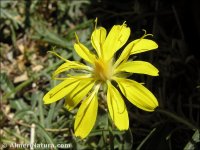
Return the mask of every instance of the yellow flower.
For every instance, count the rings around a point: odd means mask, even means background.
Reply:
[[[149,63],[144,61],[129,61],[128,58],[131,55],[155,49],[159,46],[153,41],[145,38],[148,34],[146,34],[142,37],[131,42],[125,47],[119,58],[115,62],[114,56],[117,51],[126,43],[130,35],[130,28],[124,23],[121,25],[114,25],[108,34],[106,33],[106,29],[102,27],[96,28],[96,26],[91,36],[91,43],[95,50],[95,53],[92,52],[80,42],[76,34],[77,41],[74,45],[74,48],[78,55],[86,61],[90,65],[86,65],[75,61],[70,61],[65,59],[53,52],[51,52],[65,61],[54,73],[53,76],[55,79],[64,80],[48,92],[43,99],[45,104],[53,103],[66,96],[65,106],[68,110],[72,110],[81,102],[82,102],[75,118],[74,130],[76,136],[84,138],[89,134],[95,124],[98,108],[98,90],[106,86],[106,94],[107,104],[110,116],[118,130],[127,130],[129,127],[128,113],[124,102],[121,93],[127,98],[130,102],[139,108],[149,112],[153,111],[158,105],[157,99],[155,97],[150,91],[141,84],[137,82],[124,77],[124,72],[129,73],[145,74],[153,76],[158,76],[158,69]],[[65,78],[59,78],[58,75],[66,71],[67,77]],[[77,75],[70,75],[70,70],[74,70]],[[120,94],[118,90],[122,90]],[[115,86],[118,85],[118,88]]]

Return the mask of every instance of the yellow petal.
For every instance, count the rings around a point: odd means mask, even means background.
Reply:
[[[106,29],[102,27],[99,28],[94,30],[92,34],[91,39],[92,45],[96,51],[99,57],[101,57],[102,53],[102,46],[106,38]]]
[[[157,43],[152,40],[146,39],[137,39],[130,43],[131,45],[131,43],[134,44],[134,45],[131,51],[131,54],[135,54],[145,52],[151,50],[157,49],[158,47]]]
[[[78,84],[80,80],[78,79],[70,78],[68,78],[62,82],[49,91],[43,98],[43,100],[45,104],[49,104],[54,102],[62,98],[68,94],[75,89]]]
[[[109,82],[108,83],[107,100],[108,107],[111,118],[116,126],[119,130],[127,130],[129,126],[129,120],[127,110],[124,102],[122,97],[117,89]]]
[[[139,83],[135,81],[127,79],[119,78],[115,78],[118,84],[120,89],[125,97],[132,103],[139,108],[144,110],[147,111],[154,111],[154,110],[158,105],[157,99],[155,97],[149,90]]]
[[[69,94],[66,99],[65,103],[65,107],[70,111],[76,107],[80,102],[89,92],[92,88],[94,86],[95,82],[93,79],[89,78],[87,79],[81,80],[79,84],[76,89],[73,90],[72,93]]]
[[[106,61],[110,60],[113,56],[117,50],[118,50],[125,44],[128,39],[130,35],[130,29],[128,26],[127,28],[125,24],[121,25],[117,25],[113,26],[106,39],[103,45],[103,56]]]
[[[126,62],[131,54],[131,51],[134,45],[132,42],[128,44],[125,48],[120,56],[117,60],[114,65],[116,68],[122,61],[126,60],[124,61]]]
[[[84,138],[89,134],[92,129],[94,125],[96,120],[98,107],[97,93],[98,92],[94,91],[93,92],[89,97],[84,100],[79,109],[75,118],[74,131],[75,129],[75,136],[82,138]]]
[[[122,71],[134,73],[145,74],[153,76],[158,76],[158,71],[159,73],[158,69],[151,64],[147,62],[143,61],[132,61],[130,62],[126,62],[122,64],[117,68],[116,67],[115,73],[121,72]]]
[[[147,39],[139,39],[135,40],[131,42],[127,45],[118,59],[115,64],[115,66],[117,66],[123,61],[125,61],[125,63],[128,59],[130,55],[144,52],[158,48],[158,46],[154,41]]]
[[[95,55],[90,52],[87,47],[86,47],[82,44],[79,42],[74,44],[74,48],[78,55],[85,60],[90,63],[93,63],[95,59]]]
[[[84,69],[88,70],[89,68],[89,67],[85,65],[78,62],[72,61],[68,61],[66,62],[59,67],[58,66],[58,70],[57,68],[53,75],[53,77],[54,77],[61,73],[65,71],[67,71],[71,69]]]

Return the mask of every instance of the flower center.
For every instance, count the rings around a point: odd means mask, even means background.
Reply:
[[[112,74],[112,70],[111,63],[103,61],[102,59],[99,59],[95,61],[94,72],[94,76],[98,79],[104,81],[109,80],[111,78]]]

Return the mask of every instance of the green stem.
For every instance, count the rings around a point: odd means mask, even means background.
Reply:
[[[12,94],[16,93],[22,89],[26,86],[31,83],[35,80],[39,78],[41,76],[45,74],[54,68],[62,63],[64,61],[58,61],[58,62],[51,66],[45,69],[41,72],[32,76],[31,78],[23,82],[16,87],[11,92],[7,93],[4,94],[2,98],[3,101],[10,97]],[[72,55],[73,54],[69,54],[66,59],[71,57]]]
[[[199,128],[195,125],[194,125],[191,123],[186,119],[181,117],[176,114],[169,111],[165,110],[161,108],[157,108],[156,110],[157,112],[165,115],[171,118],[172,118],[178,122],[179,122],[187,126],[193,130],[197,129]]]

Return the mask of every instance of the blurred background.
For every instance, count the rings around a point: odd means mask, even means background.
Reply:
[[[62,143],[68,143],[72,144],[72,149],[110,149],[110,140],[109,133],[103,130],[107,123],[107,115],[99,108],[98,116],[95,127],[87,139],[82,140],[75,138],[73,134],[73,127],[74,119],[77,109],[69,113],[63,106],[63,100],[57,102],[50,105],[43,105],[42,96],[59,82],[50,79],[53,72],[62,62],[54,56],[47,54],[48,51],[53,49],[62,56],[71,60],[81,61],[80,57],[73,51],[73,44],[75,41],[74,33],[76,32],[81,40],[87,47],[91,48],[90,36],[94,28],[94,19],[98,16],[98,26],[102,26],[109,30],[114,24],[122,24],[125,20],[132,32],[128,42],[141,37],[144,33],[142,29],[153,35],[152,39],[156,41],[159,46],[158,50],[152,51],[137,55],[137,59],[144,60],[150,62],[159,69],[159,77],[151,77],[143,75],[134,75],[130,77],[137,81],[145,83],[145,86],[153,92],[157,98],[160,106],[155,112],[151,113],[145,112],[138,109],[127,101],[126,104],[129,112],[130,128],[127,132],[121,132],[117,130],[113,131],[114,149],[163,150],[172,150],[183,149],[187,150],[199,148],[200,102],[200,58],[199,54],[200,50],[199,46],[200,38],[200,13],[198,1],[192,0],[188,1],[184,0],[171,1],[159,0],[50,0],[0,0],[0,42],[1,64],[0,81],[1,87],[0,91],[1,99],[0,144],[23,143],[30,143],[31,128],[34,128],[35,134],[34,142],[55,144]],[[35,124],[35,128],[31,125]]]

